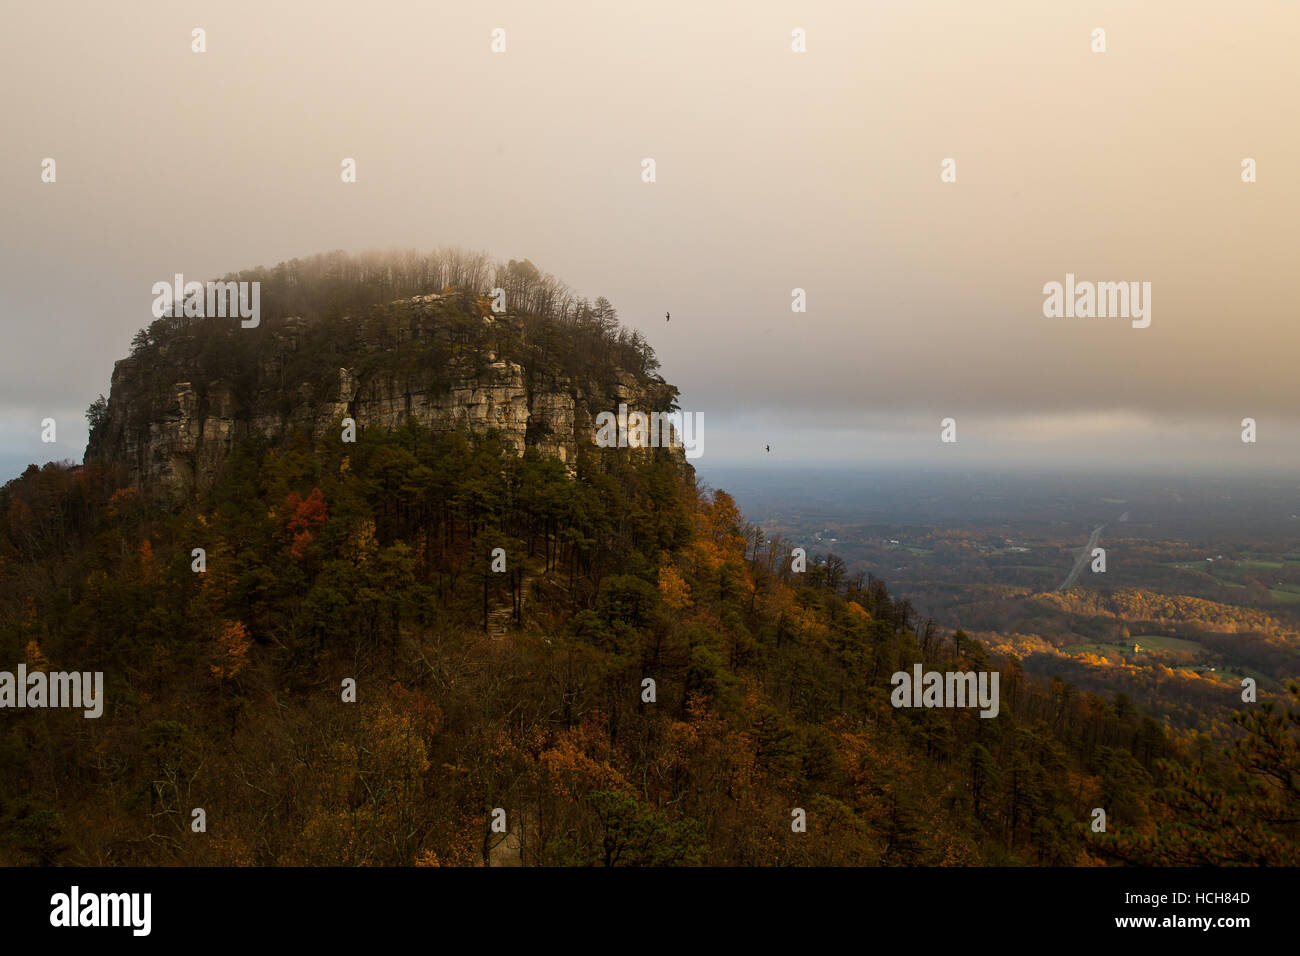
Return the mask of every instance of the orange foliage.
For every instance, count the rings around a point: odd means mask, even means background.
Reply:
[[[151,544],[149,540],[145,539],[139,548],[139,554],[142,577],[146,580],[152,579],[154,573],[154,556]]]
[[[44,671],[49,669],[49,662],[44,656],[42,651],[37,641],[34,639],[27,642],[25,649],[25,654],[27,666],[32,669],[37,670]]]
[[[315,488],[305,500],[295,493],[290,493],[286,501],[290,514],[285,527],[294,535],[290,553],[296,558],[301,558],[314,538],[312,529],[317,528],[327,520],[328,516],[326,502],[319,488]]]
[[[217,652],[217,662],[210,665],[211,674],[219,680],[232,679],[248,665],[248,653],[251,646],[251,640],[244,625],[239,622],[225,622],[216,638]]]

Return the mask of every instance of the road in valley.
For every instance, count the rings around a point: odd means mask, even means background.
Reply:
[[[1056,590],[1061,591],[1073,586],[1078,577],[1091,558],[1092,552],[1096,546],[1101,532],[1107,525],[1103,524],[1096,527],[1092,532],[1088,542],[1081,553],[1067,577]]]

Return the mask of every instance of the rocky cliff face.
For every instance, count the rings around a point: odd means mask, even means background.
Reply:
[[[238,441],[258,434],[275,443],[302,429],[316,439],[340,439],[344,418],[354,419],[358,434],[369,428],[393,429],[411,420],[439,434],[459,429],[479,435],[494,430],[518,456],[530,446],[573,467],[581,444],[594,444],[597,414],[626,404],[631,411],[666,411],[675,402],[676,390],[656,376],[639,374],[592,354],[567,354],[562,324],[512,315],[495,316],[474,298],[457,293],[421,296],[376,307],[368,317],[312,320],[296,317],[266,320],[257,329],[244,329],[230,319],[201,319],[186,325],[154,322],[151,339],[115,365],[106,414],[92,430],[86,460],[99,458],[117,466],[126,481],[150,493],[174,498],[205,490]],[[629,450],[634,455],[667,455],[687,469],[682,447]]]

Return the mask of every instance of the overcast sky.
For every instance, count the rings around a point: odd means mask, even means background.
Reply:
[[[610,297],[623,321],[646,332],[688,411],[704,413],[707,463],[938,460],[1089,467],[1293,466],[1300,462],[1300,282],[1300,56],[1300,6],[1286,1],[1110,3],[987,2],[553,2],[71,3],[2,1],[0,169],[0,481],[30,462],[83,456],[85,413],[149,314],[152,284],[180,272],[195,280],[326,250],[457,245],[534,262],[585,295]],[[1043,286],[1070,272],[1082,280],[1151,282],[1151,327],[1136,330],[1126,318],[1045,318]],[[58,421],[58,445],[40,443],[40,421]],[[939,443],[941,418],[956,419],[957,444]],[[1258,443],[1240,441],[1242,418],[1258,420]],[[357,159],[358,182],[340,182],[342,158]],[[57,160],[57,183],[41,183],[43,158]],[[193,27],[206,29],[207,53],[191,52]],[[1244,157],[1256,159],[1258,183],[1241,182]],[[807,313],[791,313],[793,288],[806,289]],[[492,29],[505,29],[506,52],[491,53]],[[641,182],[644,157],[655,159],[657,182]],[[806,54],[791,51],[793,29],[806,30]],[[941,162],[955,159],[957,182],[941,182]],[[1092,53],[1094,28],[1105,29],[1106,53]]]

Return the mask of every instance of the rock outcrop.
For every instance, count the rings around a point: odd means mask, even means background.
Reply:
[[[581,445],[594,443],[597,415],[624,405],[635,411],[668,411],[677,391],[658,377],[620,367],[611,359],[565,347],[563,323],[511,315],[495,316],[473,297],[455,293],[421,296],[375,307],[367,318],[306,319],[299,317],[265,320],[254,330],[227,319],[156,322],[131,357],[116,362],[106,413],[93,428],[85,457],[116,465],[125,481],[150,493],[175,498],[206,489],[238,442],[258,434],[275,443],[302,429],[316,439],[340,436],[342,419],[354,419],[358,433],[368,428],[394,429],[411,420],[439,434],[459,429],[478,435],[493,431],[519,456],[530,446],[573,467]],[[687,470],[681,445],[669,448],[630,449],[631,454],[669,456]]]

